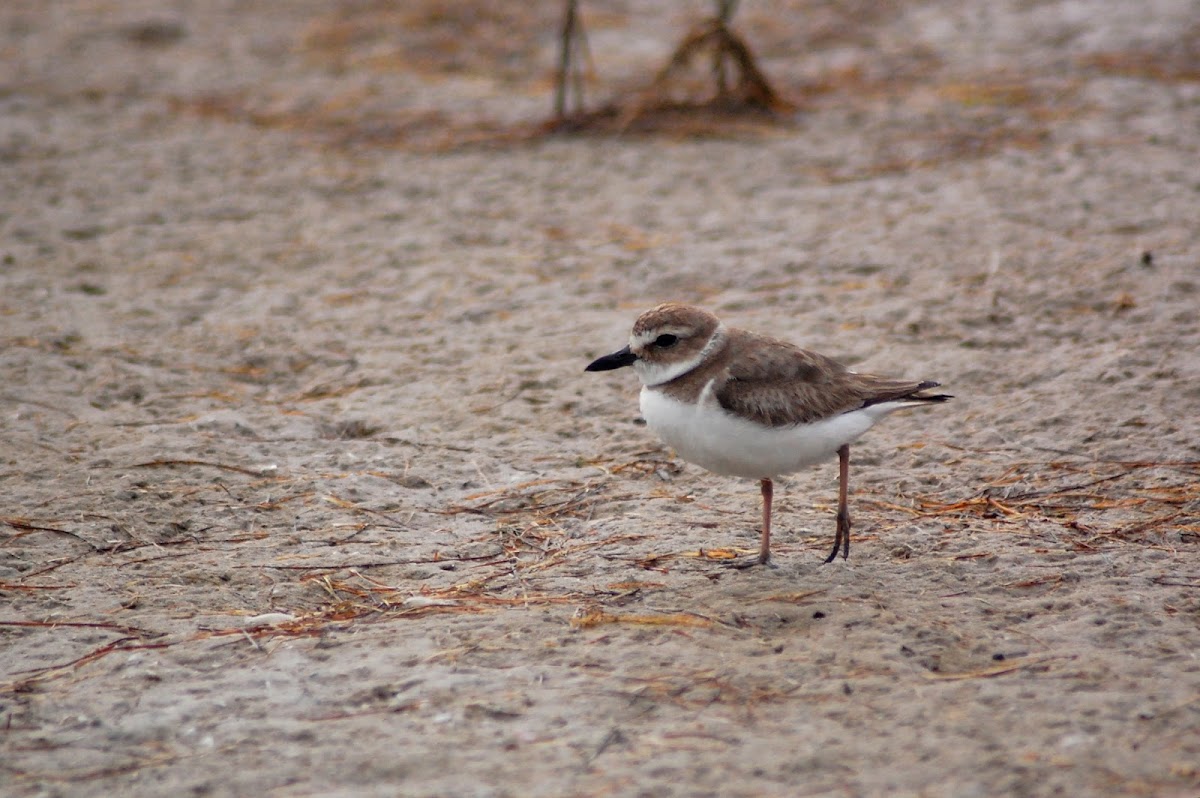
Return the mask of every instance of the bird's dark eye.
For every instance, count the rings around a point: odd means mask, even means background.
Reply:
[[[657,347],[666,348],[670,347],[677,343],[678,337],[672,334],[662,334],[655,339],[654,343]]]

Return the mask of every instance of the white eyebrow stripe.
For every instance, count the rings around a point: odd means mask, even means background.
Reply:
[[[632,348],[642,348],[654,342],[660,336],[666,334],[671,334],[680,337],[686,332],[686,328],[666,326],[668,327],[658,327],[644,332],[639,335],[631,335],[630,342]]]
[[[633,364],[644,386],[654,386],[669,382],[689,372],[700,365],[716,348],[722,344],[726,337],[724,325],[720,324],[714,331],[700,352],[685,360],[662,365],[648,363],[644,360],[638,360]],[[656,334],[663,334],[663,330],[669,328],[661,328]]]

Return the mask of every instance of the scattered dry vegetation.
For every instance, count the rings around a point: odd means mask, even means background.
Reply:
[[[319,505],[349,515],[345,522],[329,524],[318,544],[297,549],[265,541],[265,532],[231,536],[223,527],[179,531],[175,538],[100,543],[62,518],[2,518],[10,544],[31,535],[62,535],[80,543],[79,553],[50,562],[15,583],[0,584],[0,591],[72,591],[74,583],[53,581],[56,569],[100,554],[105,567],[118,569],[217,551],[239,553],[234,568],[268,570],[294,574],[307,595],[307,608],[248,622],[245,628],[208,629],[188,636],[163,639],[160,634],[118,623],[13,620],[0,622],[1,628],[103,629],[117,637],[71,660],[19,674],[0,686],[0,692],[25,692],[42,682],[69,674],[115,652],[167,647],[228,635],[257,640],[291,636],[315,636],[347,622],[397,621],[439,614],[485,613],[509,606],[575,605],[574,625],[583,629],[608,624],[701,627],[727,622],[693,612],[622,612],[618,608],[659,584],[635,579],[613,583],[600,592],[571,588],[531,589],[525,578],[553,569],[587,569],[586,561],[646,535],[631,532],[594,538],[584,531],[599,508],[616,501],[646,501],[645,494],[613,495],[610,479],[581,480],[542,479],[469,495],[463,502],[429,510],[431,516],[476,515],[494,521],[494,530],[476,541],[484,553],[442,552],[419,558],[345,561],[338,547],[372,529],[403,535],[414,522],[295,486],[286,475],[262,481],[258,472],[235,465],[194,461],[153,461],[135,467],[164,468],[195,466],[251,477],[236,493],[264,492],[278,498],[238,505],[262,515],[301,505]],[[1059,460],[1011,464],[967,498],[915,494],[902,506],[859,491],[853,503],[872,508],[870,525],[855,538],[877,542],[915,519],[939,518],[956,550],[951,559],[989,558],[997,535],[1024,537],[1037,552],[1098,552],[1129,545],[1170,551],[1200,543],[1200,462],[1086,462]],[[663,551],[648,557],[621,557],[643,571],[664,573],[687,560],[705,561],[710,569],[755,554],[750,548]],[[442,586],[401,587],[372,573],[412,565],[441,565],[465,576]],[[626,472],[649,477],[666,463],[651,460],[596,464],[609,474]],[[762,600],[802,603],[816,593],[783,592]],[[693,502],[690,497],[657,490],[657,501]],[[1200,587],[1200,574],[1179,574],[1176,584]],[[938,557],[938,547],[916,554],[897,548],[896,556]],[[1048,574],[1045,579],[1011,587],[1053,585],[1062,575]],[[1012,670],[1007,666],[976,674],[988,677]],[[972,541],[967,554],[957,550]]]
[[[500,82],[524,83],[544,72],[547,66],[539,61],[560,13],[556,3],[501,4],[456,0],[421,0],[399,3],[388,0],[352,0],[339,3],[328,13],[311,20],[298,50],[317,65],[335,70],[364,69],[386,74],[413,72],[430,77],[462,74],[481,75]]]
[[[1069,74],[1053,77],[1020,74],[950,75],[936,56],[915,46],[907,53],[856,59],[853,63],[805,72],[790,68],[769,79],[771,68],[801,59],[819,65],[821,48],[841,46],[869,49],[885,6],[792,2],[783,10],[748,7],[727,28],[718,18],[696,21],[657,75],[632,88],[613,84],[586,64],[573,64],[574,80],[586,82],[590,97],[610,97],[545,122],[504,123],[481,117],[463,117],[438,108],[388,104],[386,92],[353,90],[341,95],[281,102],[278,97],[245,93],[172,98],[175,110],[300,132],[316,142],[338,146],[380,146],[439,152],[469,146],[518,146],[552,135],[659,135],[671,138],[763,136],[796,127],[806,113],[870,107],[880,102],[905,107],[903,118],[877,142],[869,164],[847,164],[816,171],[830,182],[853,180],[958,160],[981,158],[1005,148],[1038,149],[1049,143],[1056,122],[1089,112],[1075,97],[1079,82]],[[558,4],[537,4],[514,15],[474,3],[429,2],[400,7],[382,2],[348,3],[311,22],[300,49],[318,69],[364,69],[390,73],[466,75],[501,83],[522,96],[543,94],[550,106],[554,68],[552,55],[561,22]],[[1195,59],[1185,36],[1170,52],[1106,53],[1083,60],[1080,67],[1165,80],[1193,80]],[[632,16],[584,4],[580,14],[582,31],[594,16],[606,27],[639,24]],[[576,57],[588,58],[585,46]]]

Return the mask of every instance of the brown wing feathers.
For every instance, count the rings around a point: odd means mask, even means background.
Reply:
[[[938,386],[936,382],[904,381],[851,372],[838,362],[817,353],[807,351],[785,342],[738,330],[731,330],[730,344],[722,355],[726,366],[723,379],[713,385],[714,395],[724,408],[769,426],[784,426],[809,423],[852,410],[890,401],[941,402],[951,397],[944,395],[927,395],[920,392]]]

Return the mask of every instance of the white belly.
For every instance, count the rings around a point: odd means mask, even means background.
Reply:
[[[640,395],[640,409],[649,426],[684,459],[717,474],[757,479],[774,477],[791,473],[833,457],[842,445],[852,442],[869,429],[880,417],[904,405],[900,403],[885,403],[831,417],[811,424],[771,428],[730,414],[714,402],[698,405],[681,402],[650,388],[643,388]]]

